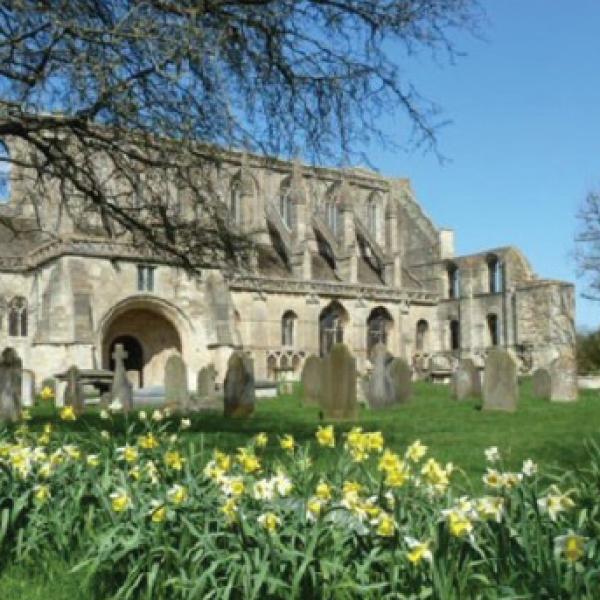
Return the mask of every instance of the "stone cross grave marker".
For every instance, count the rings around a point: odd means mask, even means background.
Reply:
[[[115,367],[112,384],[110,398],[111,403],[117,401],[121,403],[123,412],[128,413],[133,407],[133,394],[132,385],[127,376],[125,369],[124,362],[128,355],[122,344],[116,344],[114,350],[112,357],[114,360]]]
[[[224,384],[224,415],[227,417],[245,417],[250,415],[254,411],[255,405],[255,385],[253,361],[241,352],[235,350],[229,358]]]
[[[311,355],[305,360],[301,375],[301,382],[303,386],[304,395],[303,400],[303,404],[308,405],[313,405],[318,406],[320,401],[322,373],[322,361],[318,356]]]
[[[492,410],[512,412],[516,411],[518,399],[517,365],[515,360],[507,351],[500,348],[493,348],[489,350],[485,363],[483,394],[483,410]]]
[[[189,409],[189,395],[187,373],[187,367],[181,356],[177,354],[173,354],[167,360],[165,367],[164,384],[165,392],[165,403],[169,406],[178,411],[187,412]]]
[[[0,420],[16,421],[21,417],[21,411],[22,361],[16,352],[13,348],[7,347],[3,351],[0,357]]]
[[[323,359],[322,374],[322,383],[320,401],[324,416],[328,419],[352,419],[356,418],[358,411],[356,387],[357,383],[356,360],[344,343],[334,345],[329,354]]]

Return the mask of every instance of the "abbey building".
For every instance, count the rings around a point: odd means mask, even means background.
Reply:
[[[128,354],[126,366],[137,387],[163,385],[165,359],[174,352],[181,353],[188,367],[191,387],[200,368],[213,363],[222,379],[228,355],[239,347],[254,359],[256,379],[297,378],[307,355],[326,353],[334,341],[345,341],[357,358],[359,372],[367,368],[370,347],[383,341],[394,355],[406,358],[420,374],[451,368],[459,357],[472,357],[481,363],[488,348],[497,345],[510,349],[518,359],[522,373],[546,365],[560,355],[574,353],[574,287],[571,283],[537,278],[523,253],[511,246],[489,249],[467,256],[454,256],[454,231],[438,228],[419,205],[408,180],[383,177],[369,170],[320,168],[233,152],[227,154],[217,180],[218,196],[229,216],[231,224],[255,243],[256,252],[250,270],[229,275],[209,265],[194,276],[166,260],[142,253],[129,237],[111,238],[85,230],[51,198],[25,194],[6,171],[0,215],[0,345],[14,347],[39,383],[74,364],[83,369],[110,369],[114,344],[123,343]]]

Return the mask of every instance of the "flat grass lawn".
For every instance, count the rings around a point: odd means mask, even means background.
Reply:
[[[462,470],[477,488],[485,468],[484,449],[497,445],[503,457],[505,468],[520,469],[523,460],[530,457],[541,466],[575,469],[588,461],[584,441],[600,437],[600,393],[588,390],[580,392],[580,399],[575,403],[552,403],[532,397],[530,381],[521,382],[519,405],[516,414],[480,411],[480,400],[458,402],[452,399],[448,386],[416,383],[411,403],[383,410],[361,409],[356,422],[335,422],[336,431],[343,432],[360,425],[365,431],[382,431],[388,446],[401,452],[416,439],[429,446],[431,455],[443,462],[450,461]],[[247,419],[225,418],[219,411],[192,414],[192,428],[184,435],[206,459],[214,447],[230,452],[247,443],[250,437],[263,431],[270,435],[270,452],[278,452],[278,436],[289,433],[299,442],[314,441],[314,433],[318,425],[323,424],[318,407],[302,406],[300,392],[292,396],[258,400],[254,415]],[[57,428],[71,430],[107,429],[109,425],[94,412],[73,423],[60,423]],[[48,411],[35,409],[33,427],[40,427],[47,421]],[[115,430],[123,430],[123,422],[115,421]],[[316,464],[315,468],[327,468],[326,464]]]
[[[401,452],[417,438],[429,446],[431,455],[444,462],[451,461],[464,473],[464,485],[478,493],[482,489],[481,477],[485,469],[484,448],[498,445],[504,460],[504,468],[520,470],[523,459],[531,458],[538,463],[542,472],[555,468],[576,469],[590,463],[585,446],[586,440],[600,439],[600,394],[593,391],[583,391],[577,403],[565,404],[551,403],[533,398],[529,380],[521,384],[518,411],[513,414],[481,412],[478,400],[459,402],[452,400],[447,386],[419,383],[414,386],[414,395],[410,404],[379,411],[361,409],[358,421],[335,424],[338,433],[359,425],[366,431],[382,431],[388,446]],[[230,452],[247,443],[250,437],[263,430],[270,435],[269,453],[279,453],[278,436],[290,432],[298,442],[314,441],[314,431],[322,422],[317,407],[304,407],[299,394],[267,400],[259,400],[255,413],[251,418],[243,420],[228,419],[216,412],[199,413],[192,416],[192,427],[185,434],[185,441],[193,446],[204,462],[215,447]],[[77,576],[68,575],[69,557],[61,557],[65,562],[50,562],[48,576],[40,568],[17,565],[10,566],[0,574],[0,600],[78,600],[82,597],[76,587]],[[72,423],[64,423],[55,418],[57,430],[87,432],[91,429],[113,429],[115,436],[125,429],[121,416],[112,424],[101,419],[95,411]],[[31,428],[41,428],[51,415],[48,409],[35,408]],[[330,467],[324,458],[315,463],[314,468],[325,471]],[[454,480],[460,484],[460,475]]]

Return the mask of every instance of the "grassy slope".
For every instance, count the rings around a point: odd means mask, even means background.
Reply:
[[[584,440],[597,436],[600,429],[600,394],[586,390],[576,404],[553,404],[532,398],[529,383],[525,382],[522,386],[518,413],[510,414],[481,412],[476,401],[458,403],[451,400],[447,387],[417,383],[412,403],[383,411],[362,410],[357,423],[336,423],[336,428],[346,430],[356,424],[367,430],[382,430],[388,445],[401,451],[417,438],[430,447],[430,453],[441,461],[451,461],[464,471],[474,486],[480,487],[480,477],[485,468],[483,449],[496,444],[505,458],[507,468],[519,469],[524,458],[532,458],[542,466],[555,466],[572,469],[587,462]],[[220,414],[210,413],[194,415],[192,429],[185,435],[190,443],[209,452],[214,446],[231,451],[246,443],[249,437],[260,431],[272,434],[272,452],[277,452],[275,435],[290,433],[300,442],[313,439],[314,432],[320,421],[318,408],[302,406],[298,397],[285,397],[273,400],[260,400],[253,418],[241,421],[225,419]],[[66,575],[62,566],[51,569],[53,577],[49,579],[35,568],[29,570],[15,565],[0,575],[0,600],[79,600],[74,577]],[[106,428],[106,423],[93,414],[66,426],[71,429],[90,427]],[[38,410],[32,427],[39,426],[48,419]],[[316,468],[328,469],[326,464],[317,464]]]

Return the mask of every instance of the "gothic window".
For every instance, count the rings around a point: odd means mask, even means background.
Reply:
[[[497,255],[490,255],[487,260],[488,276],[488,289],[489,293],[498,293],[503,291],[504,284],[503,277],[503,266],[499,261]]]
[[[449,263],[447,266],[447,297],[450,299],[455,299],[459,297],[460,291],[460,287],[459,270],[457,266],[453,263]]]
[[[11,300],[8,311],[8,335],[12,337],[26,337],[28,334],[28,323],[27,302],[25,298],[21,297],[16,297]]]
[[[499,324],[497,315],[493,314],[488,314],[486,319],[487,323],[488,333],[489,345],[493,346],[497,346],[499,341]]]
[[[460,349],[461,345],[460,334],[460,324],[458,320],[450,320],[450,346],[451,350],[455,351]]]
[[[339,207],[337,201],[331,200],[326,202],[325,209],[325,215],[327,224],[333,233],[337,235],[340,228],[340,212]]]
[[[10,155],[7,146],[0,140],[0,204],[7,203],[10,199],[10,169],[11,171]]]
[[[282,346],[292,347],[294,345],[295,325],[296,320],[298,316],[292,311],[288,311],[283,314],[281,325],[281,334]]]
[[[319,322],[320,355],[323,356],[329,353],[334,344],[343,342],[344,336],[344,327],[348,319],[347,313],[340,303],[334,301],[321,311]]]
[[[271,355],[267,357],[267,375],[268,379],[275,379],[277,370],[277,360],[275,356]]]
[[[234,224],[240,225],[242,222],[241,184],[239,180],[232,183],[230,191],[230,199],[229,207],[231,218]]]
[[[373,236],[377,240],[378,238],[378,232],[380,227],[381,211],[379,199],[377,196],[372,196],[369,200],[367,204],[367,227]]]
[[[427,351],[428,334],[429,326],[426,320],[421,319],[417,322],[416,329],[416,350],[420,352]]]
[[[137,270],[138,279],[137,280],[137,285],[138,291],[144,291],[149,292],[154,291],[154,276],[155,266],[138,265]]]
[[[393,319],[387,310],[382,307],[378,307],[371,312],[367,320],[367,351],[370,352],[373,347],[378,343],[387,344],[388,334],[393,324]]]
[[[284,187],[280,190],[279,201],[279,209],[280,215],[283,221],[287,228],[291,230],[293,225],[293,204],[289,189],[288,187]]]

